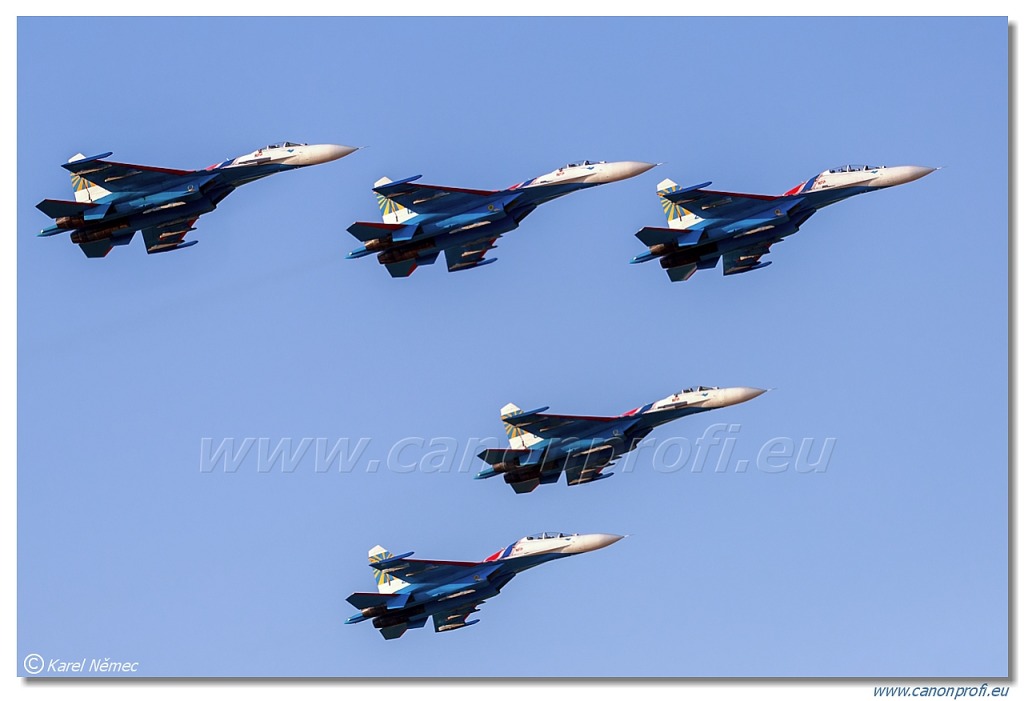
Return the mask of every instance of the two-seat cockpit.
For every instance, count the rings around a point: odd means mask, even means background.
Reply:
[[[707,402],[716,400],[722,393],[720,387],[699,385],[683,389],[676,393],[656,402],[643,412],[646,413],[670,410],[688,406],[704,406]],[[639,410],[633,410],[625,415],[631,415]]]
[[[559,552],[568,547],[579,537],[579,533],[549,532],[540,532],[523,537],[488,557],[485,561],[492,561],[514,557],[538,554],[548,552]]]
[[[885,166],[853,164],[834,167],[822,172],[814,178],[788,191],[785,195],[794,195],[804,192],[864,185],[869,183],[875,187],[884,180],[887,173],[900,170],[898,168],[887,171]]]
[[[529,535],[516,542],[562,538],[571,537],[578,534],[570,534],[558,532],[543,532]]]
[[[830,169],[827,172],[831,174],[846,173],[869,171],[874,171],[884,168],[885,166],[851,164],[849,165],[838,166]]]
[[[566,170],[571,168],[584,167],[588,166],[605,164],[607,161],[593,161],[586,160],[576,163],[569,163],[559,169],[560,170]]]

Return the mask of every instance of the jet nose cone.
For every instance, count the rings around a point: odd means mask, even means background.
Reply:
[[[908,182],[922,178],[936,170],[936,168],[919,166],[906,166],[906,182]]]
[[[637,161],[624,161],[620,162],[616,162],[601,164],[596,172],[586,178],[585,182],[598,183],[608,183],[623,180],[634,177],[643,173],[658,165],[650,163]]]
[[[763,394],[768,390],[764,389],[751,387],[735,387],[729,389],[728,396],[729,404],[736,404],[748,401]]]
[[[900,166],[888,169],[891,180],[891,184],[896,185],[908,183],[918,179],[922,178],[936,170],[936,168],[917,166]]]
[[[648,171],[659,164],[637,161],[626,161],[621,163],[629,170],[631,175],[638,175]]]
[[[577,541],[574,551],[578,553],[588,552],[603,548],[613,544],[624,538],[622,535],[610,534],[588,534],[586,535],[577,536]]]
[[[617,170],[619,174],[619,179],[631,178],[646,172],[659,164],[637,161],[625,161],[614,164],[618,166]]]
[[[328,162],[342,158],[358,150],[358,147],[353,147],[344,145],[328,144],[323,144],[315,147],[315,156],[318,163]]]
[[[621,540],[625,537],[624,535],[610,534],[596,534],[596,545],[595,549],[599,549],[613,544]]]

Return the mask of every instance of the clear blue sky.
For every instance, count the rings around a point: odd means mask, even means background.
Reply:
[[[348,675],[995,676],[1007,674],[1007,34],[1005,19],[160,20],[20,19],[18,41],[18,649],[48,656],[134,658],[149,675]],[[732,458],[752,461],[772,437],[836,439],[824,473],[666,470],[641,457],[632,472],[584,488],[546,487],[526,496],[463,472],[366,470],[403,437],[500,437],[498,410],[506,401],[568,413],[617,413],[695,383],[779,388],[751,403],[672,423],[655,437],[694,440],[717,421],[741,425]],[[71,194],[61,163],[77,151],[167,167],[202,167],[279,139],[369,146],[344,160],[246,185],[199,222],[198,245],[182,253],[147,257],[140,241],[90,261],[66,240],[33,237],[47,222],[34,203]],[[381,174],[465,187],[500,188],[581,158],[665,162],[645,175],[545,204],[501,242],[495,266],[451,275],[439,264],[394,281],[372,259],[347,261],[349,223],[379,216],[370,186]],[[828,167],[849,162],[946,166],[920,182],[847,201],[822,212],[772,252],[770,269],[724,279],[718,269],[673,286],[656,264],[630,266],[639,227],[664,222],[654,189],[660,179],[776,194]],[[528,571],[482,608],[479,626],[443,635],[426,628],[387,643],[369,625],[343,626],[349,592],[374,588],[365,552],[375,544],[432,558],[480,559],[522,535],[548,529],[632,534],[614,547]],[[355,470],[317,473],[308,457],[292,472],[259,472],[253,457],[233,473],[200,471],[201,440],[251,437],[373,438]]]

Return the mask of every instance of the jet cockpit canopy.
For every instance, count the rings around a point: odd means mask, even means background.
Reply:
[[[540,540],[569,537],[576,534],[568,534],[560,532],[543,532],[529,535],[522,539],[527,541],[534,540]]]
[[[850,164],[829,169],[828,173],[844,173],[876,170],[884,166],[863,165],[855,164]]]

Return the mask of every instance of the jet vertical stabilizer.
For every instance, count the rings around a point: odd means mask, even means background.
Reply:
[[[509,439],[510,447],[517,450],[526,450],[531,446],[543,440],[542,438],[510,424],[506,423],[505,426],[506,433]],[[504,418],[522,413],[522,409],[513,403],[510,403],[501,408],[501,417]]]
[[[408,583],[392,575],[382,571],[374,569],[374,577],[380,594],[390,594],[409,585]],[[393,554],[378,544],[368,552],[369,559],[370,563],[378,562],[393,557]]]
[[[72,186],[75,196],[76,202],[85,202],[90,203],[112,193],[109,191],[89,181],[77,174],[72,173],[71,178]],[[69,159],[69,163],[84,159],[84,154],[79,153]]]
[[[376,194],[383,221],[390,224],[400,224],[418,214],[380,194]],[[391,183],[391,179],[387,177],[383,177],[374,183],[374,188]]]
[[[673,192],[677,191],[681,188],[675,182],[669,179],[665,179],[658,184],[657,189],[661,204],[667,220],[671,228],[685,228],[681,223],[682,218],[691,213],[679,205],[665,198],[664,195]]]

